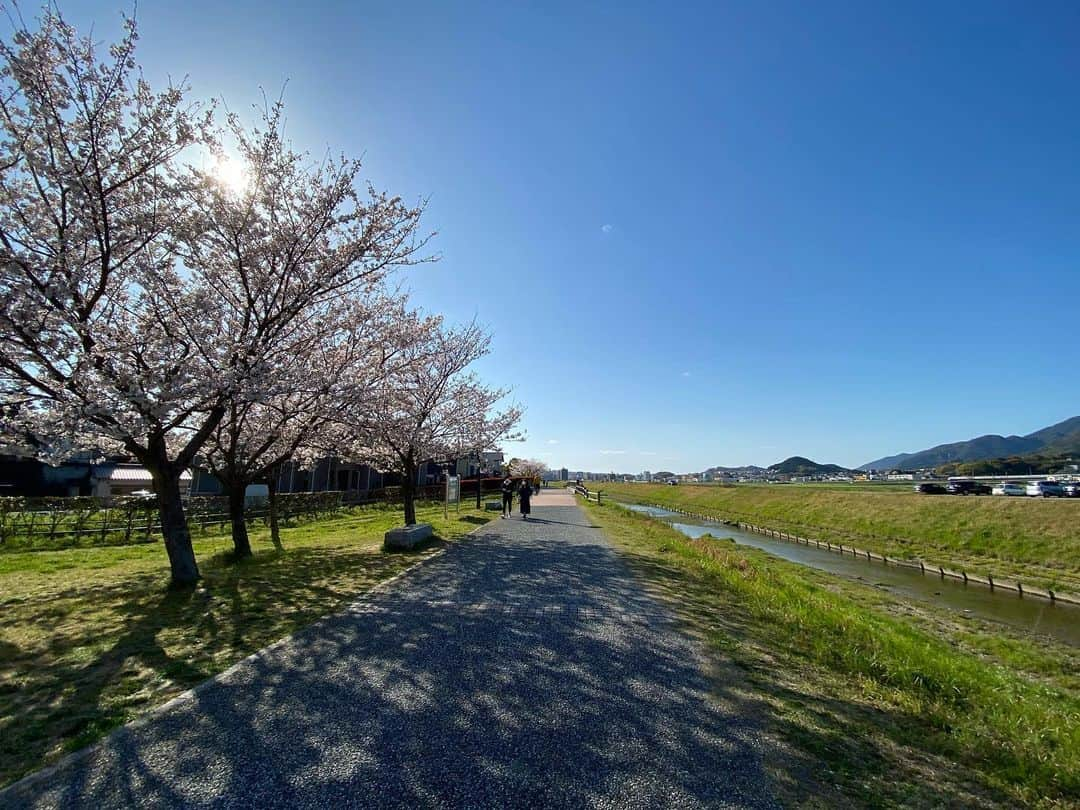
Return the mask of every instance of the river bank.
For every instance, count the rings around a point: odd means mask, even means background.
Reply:
[[[931,570],[921,571],[919,566],[899,564],[848,552],[847,546],[840,552],[836,546],[805,544],[770,533],[756,532],[661,508],[627,503],[626,508],[663,520],[691,539],[697,539],[705,535],[734,539],[737,544],[754,547],[785,560],[859,582],[890,593],[901,600],[928,603],[950,611],[964,619],[976,618],[1010,626],[1023,633],[1046,636],[1080,650],[1080,605],[1030,596],[1021,599],[1014,589],[981,587],[973,577],[969,582],[949,577],[940,577]]]
[[[1080,799],[1080,659],[1075,649],[1043,639],[1033,640],[990,623],[957,617],[928,605],[912,605],[866,585],[846,581],[719,539],[690,540],[665,523],[613,506],[586,506],[651,586],[666,596],[681,617],[708,640],[716,654],[719,679],[727,668],[748,681],[769,707],[767,721],[778,742],[777,778],[786,784],[788,805],[831,806],[848,801],[864,806],[1071,806]]]
[[[931,496],[893,490],[841,490],[798,485],[680,486],[604,483],[599,488],[618,499],[673,508],[853,546],[895,559],[928,559],[949,569],[984,578],[988,575],[1021,582],[1034,588],[1080,595],[1080,500]]]

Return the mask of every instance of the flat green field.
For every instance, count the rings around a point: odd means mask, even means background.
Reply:
[[[919,495],[906,487],[857,486],[839,487],[805,485],[672,486],[652,484],[595,484],[591,486],[619,499],[670,506],[733,520],[739,520],[818,539],[847,543],[898,558],[920,558],[960,570],[1019,578],[1026,583],[1080,594],[1080,499],[1055,499]]]
[[[834,577],[719,538],[690,540],[666,524],[615,506],[587,504],[590,518],[607,532],[649,589],[668,602],[687,628],[707,641],[713,653],[713,679],[717,699],[742,714],[759,718],[770,742],[764,754],[785,806],[814,808],[849,807],[1021,807],[1060,808],[1080,806],[1080,651],[1049,641],[1024,637],[990,622],[956,616],[931,605],[909,605],[871,587]]]
[[[220,533],[198,538],[194,543],[203,579],[194,591],[167,591],[168,561],[161,543],[0,554],[0,786],[98,738],[141,713],[164,702],[263,647],[348,604],[359,595],[435,551],[439,544],[408,554],[381,552],[382,533],[403,521],[399,508],[363,507],[322,520],[282,529],[284,553],[275,553],[264,530],[252,531],[253,557],[236,564],[230,559],[231,539]],[[418,505],[418,519],[429,522],[444,541],[456,540],[489,518],[468,508],[444,520],[441,508]]]

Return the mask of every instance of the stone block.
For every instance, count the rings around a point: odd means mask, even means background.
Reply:
[[[421,523],[410,526],[399,527],[386,532],[384,538],[384,550],[407,550],[415,547],[433,536],[433,527],[429,524]]]
[[[502,505],[501,501],[485,501],[484,507],[486,511],[502,511]]]

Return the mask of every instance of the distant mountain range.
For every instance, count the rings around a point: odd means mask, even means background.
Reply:
[[[804,457],[794,456],[768,468],[769,473],[800,476],[825,475],[851,472],[848,469],[834,464],[820,464]]]
[[[1023,436],[985,435],[966,441],[944,444],[914,453],[904,453],[875,460],[860,466],[860,470],[883,470],[894,469],[909,470],[935,467],[952,462],[978,461],[1023,455],[1037,452],[1046,454],[1080,452],[1080,415]]]

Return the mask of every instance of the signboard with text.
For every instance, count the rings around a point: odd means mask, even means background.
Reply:
[[[446,512],[450,504],[455,504],[459,510],[460,506],[460,476],[447,476],[446,481],[446,494],[444,512]]]

